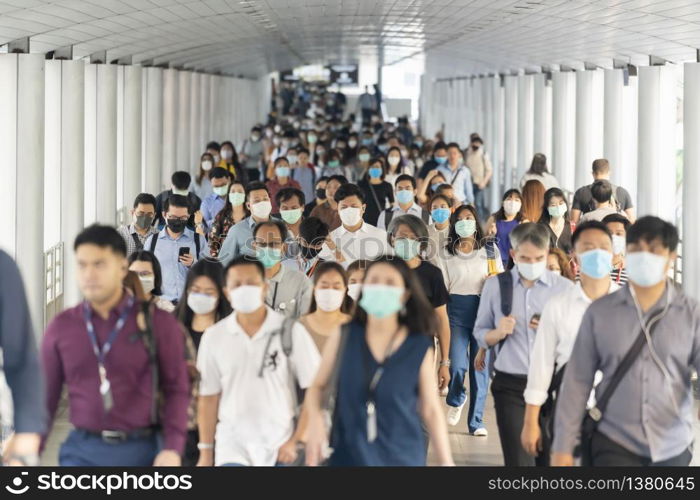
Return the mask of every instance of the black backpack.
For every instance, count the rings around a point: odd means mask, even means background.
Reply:
[[[198,233],[195,232],[195,241],[196,253],[194,257],[195,261],[199,259],[200,251],[200,239],[202,236]],[[158,237],[158,233],[152,235],[151,242],[150,241],[149,251],[154,254],[155,249],[157,244]]]

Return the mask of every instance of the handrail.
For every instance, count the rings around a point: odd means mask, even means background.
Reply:
[[[44,252],[45,303],[44,328],[52,318],[62,310],[63,304],[63,265],[64,243],[60,242]]]

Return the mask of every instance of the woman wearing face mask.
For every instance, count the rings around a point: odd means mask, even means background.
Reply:
[[[217,257],[222,243],[225,239],[231,227],[250,215],[249,211],[245,205],[245,187],[243,183],[239,181],[233,181],[229,186],[226,203],[223,209],[218,213],[213,222],[209,235],[209,245],[211,257]]]
[[[381,158],[376,158],[370,162],[370,166],[362,179],[357,184],[363,192],[367,205],[364,217],[365,222],[370,224],[376,226],[380,213],[394,204],[394,190],[392,185],[385,181],[385,167]]]
[[[352,167],[348,167],[348,172],[352,176],[349,178],[350,182],[357,183],[364,175],[367,171],[369,167],[371,157],[370,153],[370,149],[366,146],[361,146],[358,150],[357,157]]]
[[[346,175],[345,169],[343,165],[343,158],[342,154],[339,150],[335,149],[331,149],[328,153],[326,165],[321,169],[321,176]]]
[[[328,161],[326,148],[321,144],[316,144],[313,155],[312,162],[316,168],[316,172],[317,176],[322,177],[322,172]]]
[[[399,147],[393,147],[388,150],[386,157],[387,169],[385,176],[385,180],[393,186],[399,175],[406,173],[412,176],[412,172],[405,168],[405,163]]]
[[[200,159],[200,165],[198,174],[194,179],[189,189],[190,191],[195,193],[199,198],[203,200],[213,193],[211,182],[208,175],[214,166],[214,157],[209,153],[204,153]]]
[[[502,260],[494,241],[486,241],[478,220],[476,209],[470,205],[461,205],[452,216],[450,232],[447,245],[447,257],[443,262],[442,269],[449,294],[448,312],[451,332],[450,351],[450,366],[451,380],[446,400],[448,407],[447,421],[451,425],[456,425],[459,421],[466,398],[464,383],[468,372],[469,388],[469,412],[467,420],[468,430],[473,436],[486,436],[487,432],[483,420],[484,407],[488,388],[489,374],[485,367],[488,363],[487,352],[479,347],[473,332],[480,300],[480,295],[486,280],[489,276],[503,271]]]
[[[315,196],[313,200],[306,204],[303,216],[308,218],[313,210],[313,209],[327,201],[326,196],[326,189],[328,178],[322,177],[317,180],[315,187]]]
[[[206,329],[231,314],[232,310],[224,292],[225,286],[223,268],[220,263],[206,260],[202,260],[195,263],[188,273],[183,294],[174,313],[180,322],[186,329],[194,350],[194,358],[187,361],[190,374],[192,399],[188,411],[188,433],[182,466],[195,466],[200,455],[197,446],[199,440],[197,423],[198,375],[196,368],[196,351],[199,347],[201,337]]]
[[[266,186],[268,190],[272,204],[273,213],[276,213],[280,210],[276,200],[277,194],[282,189],[291,187],[301,190],[301,187],[299,183],[291,178],[291,170],[288,159],[285,157],[278,157],[274,163],[274,175],[271,179],[267,181]]]
[[[347,268],[348,284],[348,295],[354,301],[354,305],[356,305],[361,293],[365,272],[370,262],[369,260],[359,259],[352,262]]]
[[[452,213],[450,198],[442,194],[437,194],[432,197],[430,204],[430,210],[432,222],[428,227],[429,242],[428,251],[428,260],[434,265],[441,267],[441,262],[446,256],[445,248],[449,234],[450,224],[450,217]]]
[[[489,218],[486,225],[487,229],[487,236],[494,236],[496,240],[504,268],[508,268],[510,245],[509,234],[516,226],[522,222],[522,216],[521,212],[522,200],[520,192],[516,189],[510,189],[503,194],[501,208]]]
[[[353,320],[342,333],[333,333],[328,339],[316,379],[306,393],[305,404],[309,424],[307,437],[306,460],[308,465],[317,465],[323,458],[324,445],[328,442],[326,423],[321,406],[321,396],[334,370],[338,370],[336,403],[330,444],[333,450],[329,463],[333,466],[424,466],[426,462],[426,444],[421,422],[425,423],[439,465],[453,465],[444,417],[435,386],[437,382],[434,371],[431,332],[436,331],[434,311],[425,296],[417,279],[403,260],[381,257],[367,267],[361,298]]]
[[[152,302],[157,307],[167,312],[172,312],[175,308],[172,302],[161,298],[162,278],[162,274],[161,267],[158,260],[154,254],[146,250],[141,250],[134,253],[129,256],[129,270],[137,273],[141,282],[145,297],[148,302]]]
[[[324,262],[319,265],[314,274],[314,292],[308,314],[298,320],[307,329],[320,352],[322,352],[328,337],[333,333],[339,331],[340,326],[351,320],[350,313],[353,307],[352,299],[347,295],[348,287],[347,276],[342,266],[334,262]]]
[[[558,188],[551,188],[545,192],[544,199],[544,209],[539,222],[547,227],[550,233],[551,241],[551,246],[561,249],[565,254],[570,254],[572,250],[571,243],[571,239],[574,228],[569,219],[569,208],[563,192]]]
[[[231,141],[224,141],[221,145],[221,161],[218,166],[225,168],[231,173],[234,179],[246,183],[248,182],[246,171],[240,164],[237,152],[234,145]]]
[[[444,176],[436,170],[431,170],[417,188],[417,197],[420,204],[425,208],[429,208],[428,204],[431,198],[436,192],[439,187],[447,182]]]

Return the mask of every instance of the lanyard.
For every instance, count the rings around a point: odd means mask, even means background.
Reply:
[[[109,334],[107,340],[100,350],[92,320],[92,312],[87,302],[84,303],[84,317],[88,334],[96,357],[99,365],[102,367],[106,356],[109,352],[119,332],[123,327],[134,303],[134,298],[130,296],[126,306],[120,316],[114,328]]]
[[[270,305],[270,307],[274,310],[275,310],[275,306],[277,295],[279,283],[279,281],[276,281],[275,284],[273,294],[272,302]]]

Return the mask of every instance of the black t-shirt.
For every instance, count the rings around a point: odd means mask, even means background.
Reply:
[[[202,332],[194,330],[190,327],[188,331],[193,342],[195,346],[195,349],[198,351],[202,336],[204,332],[202,330]]]
[[[558,248],[568,254],[572,251],[572,246],[571,241],[572,235],[570,222],[565,222],[562,232],[558,238],[557,237],[554,231],[548,223],[544,222],[539,223],[546,227],[550,235],[550,246]]]
[[[380,214],[386,207],[387,199],[392,205],[394,202],[394,192],[392,186],[388,182],[384,181],[379,184],[371,184],[367,181],[363,179],[358,184],[365,197],[365,202],[367,206],[364,216],[364,221],[372,225],[376,226]],[[380,204],[380,206],[377,205],[377,200]]]
[[[435,308],[445,305],[448,302],[449,294],[446,288],[442,272],[434,265],[423,260],[422,263],[414,271],[417,275],[424,291],[431,305]]]
[[[595,210],[591,188],[592,184],[580,188],[575,192],[572,204],[572,209],[580,210],[584,214]],[[615,186],[614,197],[620,211],[624,211],[630,208],[633,208],[632,200],[627,190],[619,186]]]

